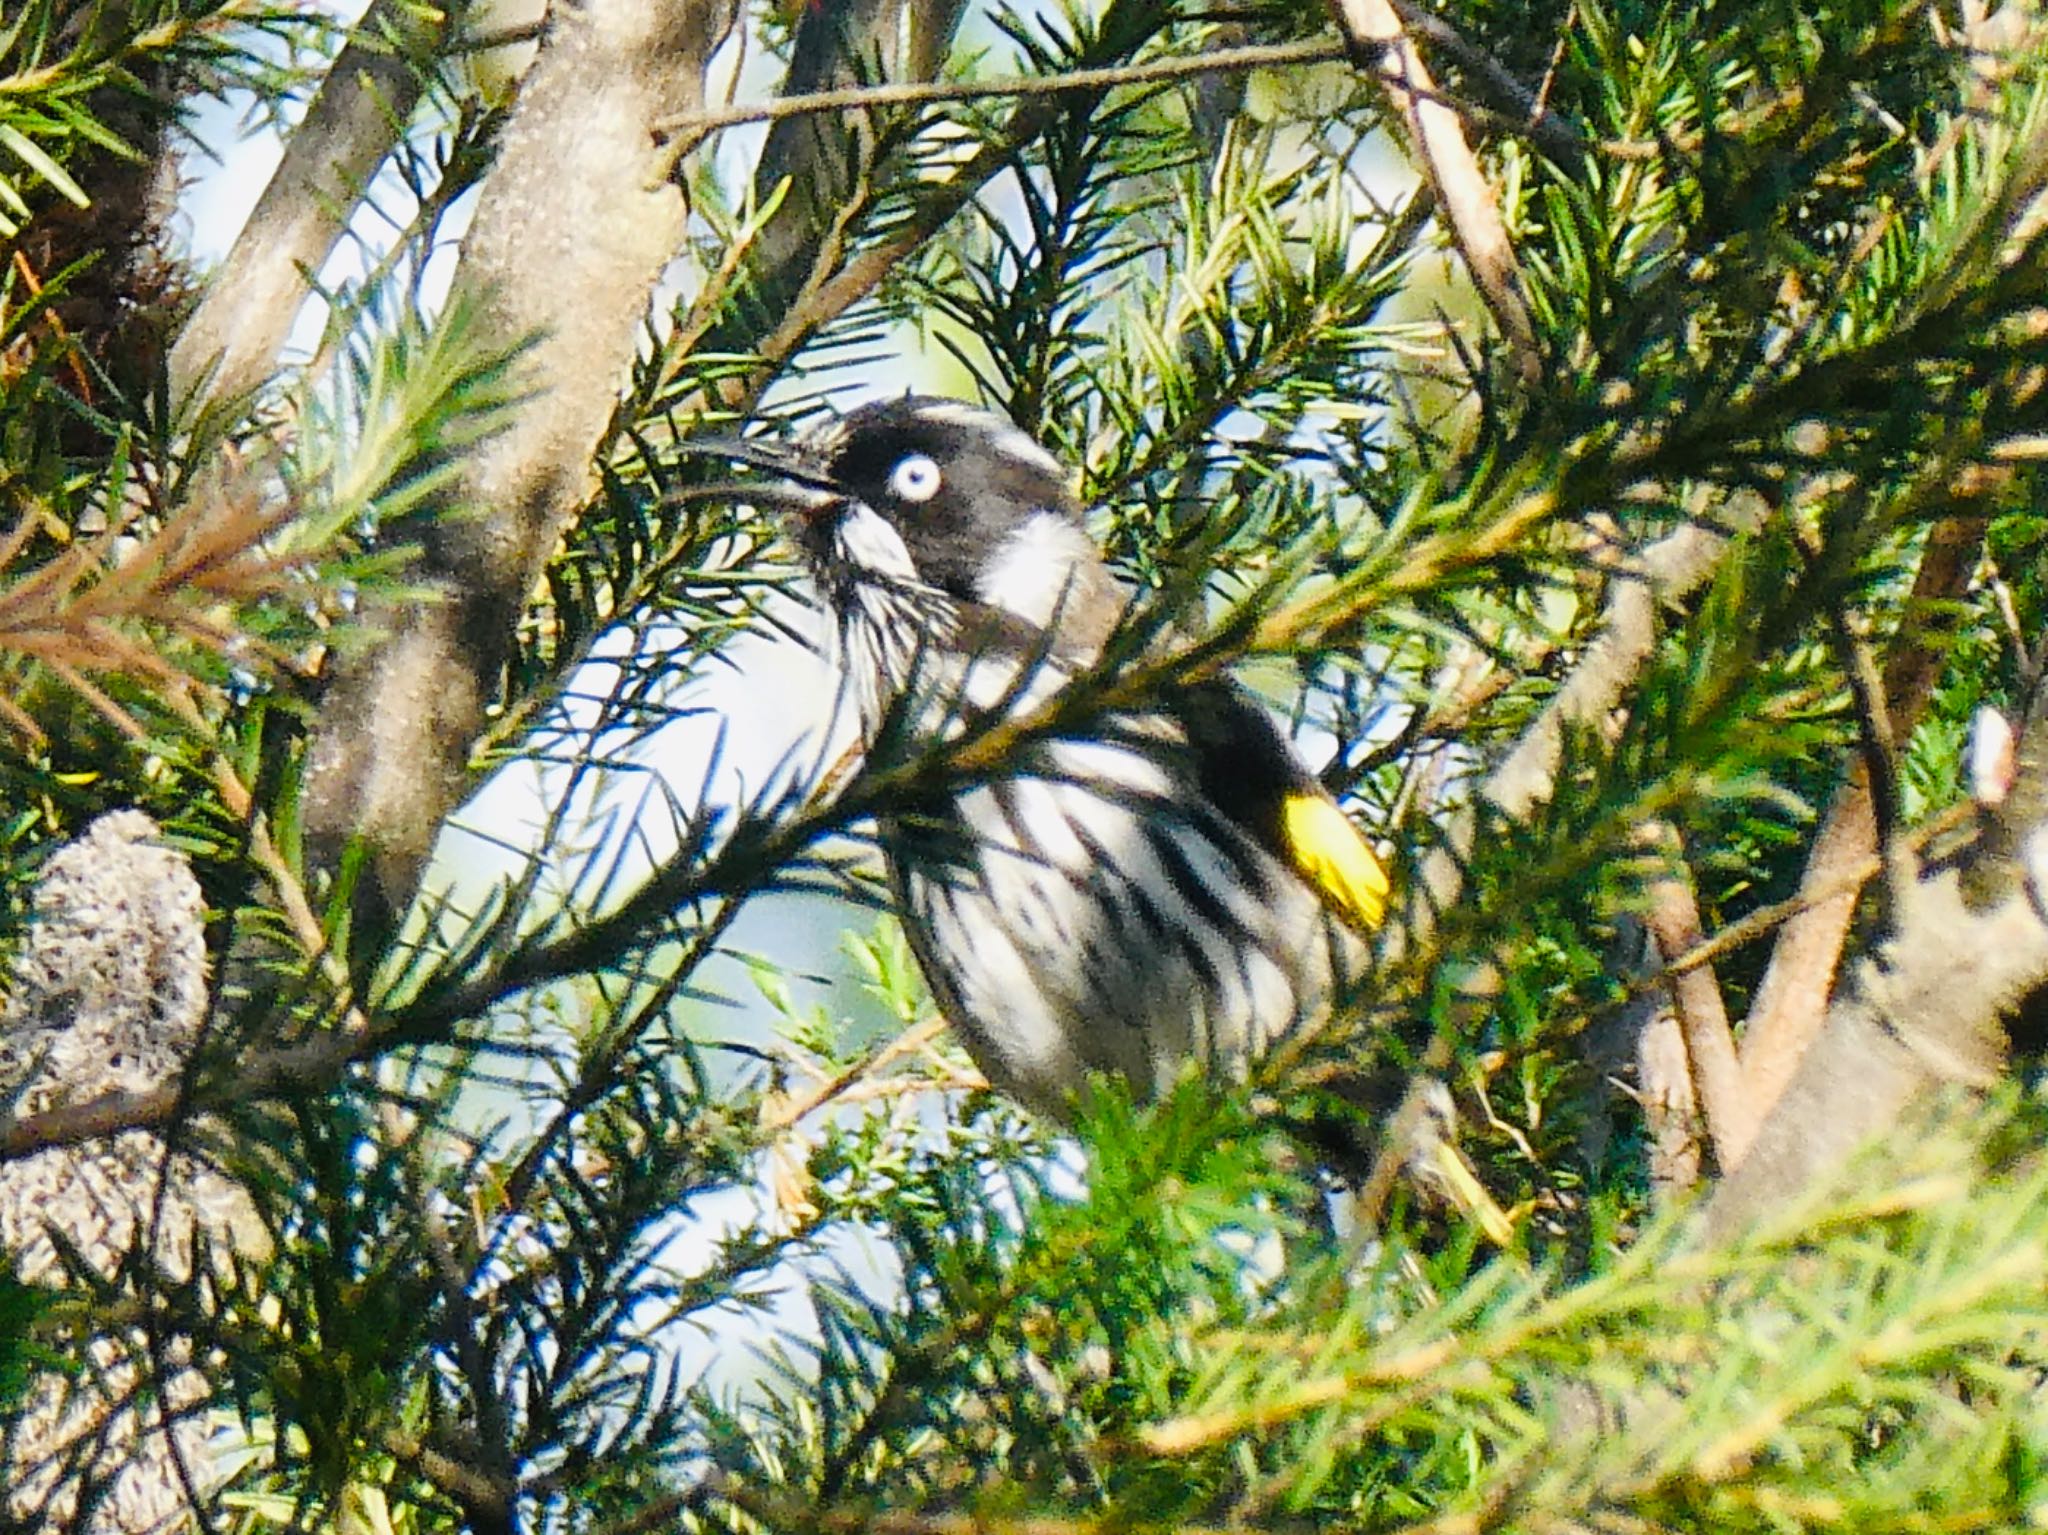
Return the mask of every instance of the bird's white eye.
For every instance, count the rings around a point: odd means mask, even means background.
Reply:
[[[904,500],[914,502],[928,501],[939,492],[942,482],[941,471],[933,459],[923,454],[914,454],[900,461],[891,473],[889,487],[892,493]]]

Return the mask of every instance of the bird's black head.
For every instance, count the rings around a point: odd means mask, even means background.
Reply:
[[[895,532],[920,580],[960,598],[1007,605],[988,586],[1030,550],[1069,565],[1085,541],[1081,512],[1064,465],[1001,416],[950,400],[910,395],[861,407],[806,441],[803,451],[822,466],[824,481],[878,515]]]
[[[1076,590],[1092,591],[1105,579],[1066,466],[1002,416],[952,400],[914,395],[867,404],[786,447],[754,440],[696,444],[698,451],[720,451],[781,476],[789,486],[771,499],[794,509],[793,530],[829,602],[845,609],[862,584],[914,585],[1002,610],[1036,625],[1048,624]]]

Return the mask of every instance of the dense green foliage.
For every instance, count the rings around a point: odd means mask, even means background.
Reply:
[[[1878,762],[1887,831],[1922,829],[1956,801],[1970,713],[2022,702],[2039,669],[2048,316],[2048,64],[2035,52],[1972,54],[1945,6],[1462,0],[1431,7],[1466,52],[1425,49],[1451,97],[1498,101],[1480,58],[1545,104],[1547,140],[1490,110],[1467,123],[1515,251],[1542,377],[1531,383],[1463,278],[1381,88],[1352,63],[872,111],[819,269],[766,315],[743,251],[776,214],[716,134],[682,161],[692,233],[589,477],[594,490],[533,591],[471,779],[538,764],[548,811],[500,884],[439,873],[405,934],[360,948],[343,915],[351,872],[302,866],[297,806],[324,655],[377,643],[358,599],[404,589],[409,555],[445,516],[454,467],[531,402],[506,382],[518,349],[432,296],[427,259],[489,163],[506,111],[452,47],[376,199],[416,200],[339,292],[320,354],[197,434],[119,335],[188,301],[182,279],[64,211],[125,180],[140,98],[180,112],[210,92],[298,100],[338,41],[304,18],[239,0],[28,0],[0,29],[0,884],[17,934],[41,859],[110,805],[147,808],[195,862],[219,994],[180,1133],[246,1180],[275,1248],[185,1285],[136,1265],[70,1298],[198,1341],[228,1476],[211,1527],[243,1530],[1958,1529],[2025,1527],[2048,1516],[2039,1374],[2048,1211],[2035,1098],[1931,1109],[1892,1164],[1796,1202],[1735,1248],[1702,1248],[1652,1179],[1642,1110],[1613,1084],[1616,1022],[1651,981],[1616,953],[1658,878],[1689,880],[1709,935],[1794,894],[1826,803],[1855,761]],[[975,1089],[943,1036],[891,1047],[931,1009],[883,902],[869,820],[938,775],[999,767],[1007,724],[932,755],[842,765],[814,746],[771,772],[661,780],[656,733],[699,730],[736,645],[783,622],[795,568],[763,519],[715,494],[677,439],[741,418],[800,426],[900,355],[1012,415],[1078,467],[1116,565],[1150,595],[1133,642],[1035,729],[1082,730],[1105,699],[1230,667],[1291,716],[1348,810],[1396,850],[1408,889],[1462,806],[1479,814],[1457,901],[1387,961],[1371,1002],[1238,1085],[1194,1083],[1160,1106],[1098,1102],[1073,1145]],[[1317,1112],[1319,1068],[1362,1058],[1446,1068],[1482,1178],[1517,1218],[1519,1250],[1501,1254],[1405,1188],[1361,1231],[1278,1120]],[[940,78],[1060,72],[1322,35],[1316,7],[1000,0],[971,8]],[[1567,730],[1549,794],[1510,815],[1474,789],[1590,663],[1619,565],[1685,526],[1726,534],[1705,580],[1661,595],[1657,640],[1618,709]],[[729,960],[752,901],[846,929],[845,952]],[[1939,677],[1902,739],[1874,742],[1867,674],[1919,653]],[[1770,951],[1766,925],[1708,972],[1740,1019]],[[829,278],[915,235],[879,281],[834,309]],[[1967,543],[1955,590],[1910,596],[1932,543]],[[756,5],[755,38],[786,49],[794,8]],[[601,834],[599,810],[631,803],[646,842]]]

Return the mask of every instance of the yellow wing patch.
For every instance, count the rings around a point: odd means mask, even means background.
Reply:
[[[1378,926],[1384,917],[1390,885],[1386,869],[1359,831],[1331,798],[1313,792],[1299,791],[1288,794],[1281,808],[1281,830],[1285,848],[1296,869],[1313,885],[1336,912],[1359,929],[1369,930]]]

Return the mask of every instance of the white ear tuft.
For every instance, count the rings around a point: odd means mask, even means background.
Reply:
[[[977,596],[985,603],[1011,613],[1040,628],[1048,626],[1064,602],[1069,606],[1082,594],[1079,590],[1085,571],[1100,558],[1087,532],[1059,513],[1043,510],[1033,513],[994,549],[977,582]]]

